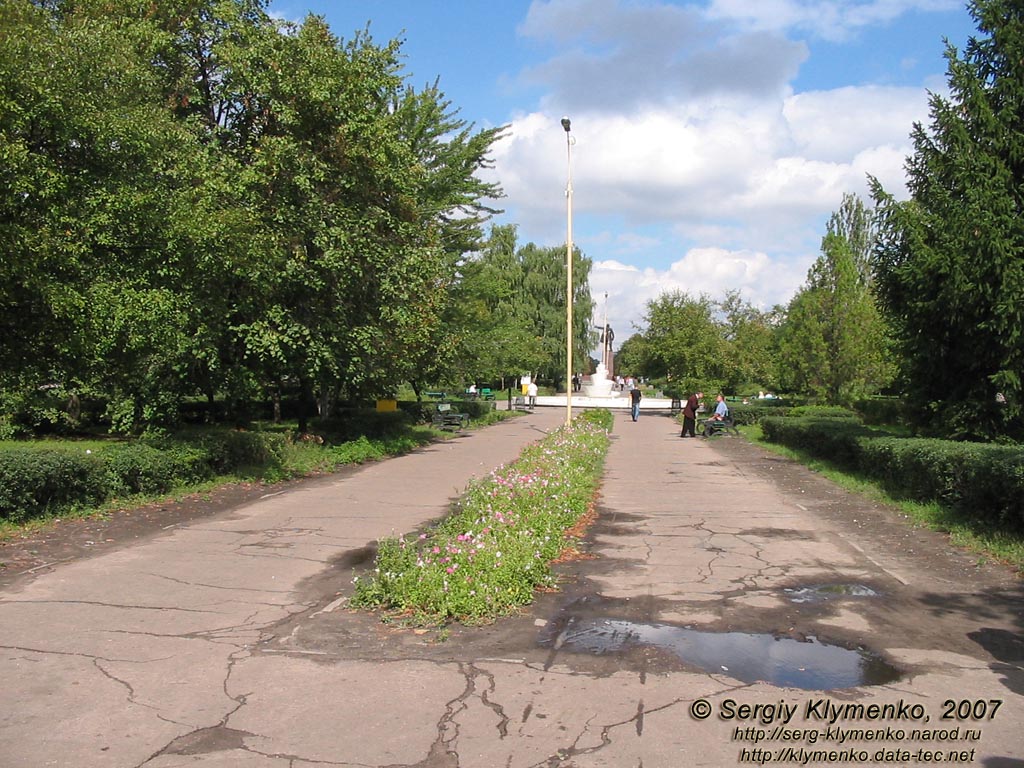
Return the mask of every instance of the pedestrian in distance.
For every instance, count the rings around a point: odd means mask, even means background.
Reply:
[[[696,437],[695,430],[696,416],[703,394],[702,392],[697,392],[690,395],[683,409],[683,426],[680,437]]]
[[[631,407],[632,421],[635,422],[638,420],[640,407],[640,403],[642,396],[641,390],[638,386],[634,386],[634,388],[630,391]]]
[[[531,381],[527,389],[528,401],[530,410],[534,410],[536,403],[536,399],[538,391],[538,387],[534,381]]]

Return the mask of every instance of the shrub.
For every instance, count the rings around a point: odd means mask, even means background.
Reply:
[[[761,401],[757,401],[757,404],[743,405],[744,404],[730,405],[730,413],[737,425],[752,425],[759,424],[762,419],[769,417],[778,417],[785,416],[789,409],[783,406],[774,405],[770,406],[761,405]]]
[[[349,408],[328,419],[316,419],[311,424],[311,430],[321,435],[329,442],[334,444],[343,443],[363,437],[373,439],[393,436],[407,430],[411,421],[416,420],[415,414],[408,412],[404,409],[392,412],[379,412],[374,408]]]
[[[358,464],[367,461],[382,458],[387,454],[383,446],[376,442],[372,442],[365,436],[360,436],[359,438],[346,442],[331,449],[332,456],[338,464]]]
[[[483,417],[493,410],[495,406],[494,401],[488,401],[480,399],[475,399],[471,400],[461,400],[453,402],[453,407],[459,412],[468,414],[471,419],[478,419]]]
[[[791,408],[786,412],[786,416],[799,417],[808,417],[820,419],[830,419],[834,418],[847,419],[859,419],[857,413],[849,409],[839,406],[815,405],[804,405]]]
[[[875,480],[896,496],[921,501],[937,501],[977,521],[1005,528],[1024,529],[1024,448],[1016,446],[958,442],[938,439],[904,438],[880,435],[851,418],[802,418],[764,419],[760,424],[767,439],[833,462],[846,469],[860,472]]]
[[[858,467],[858,438],[873,434],[853,418],[834,418],[786,417],[784,418],[766,418],[761,421],[761,427],[766,439],[782,444],[794,449],[806,451],[814,455],[837,463],[852,470]]]
[[[97,456],[83,451],[20,447],[0,451],[0,518],[18,524],[31,518],[77,506],[92,505],[106,497],[104,466]]]
[[[920,438],[877,438],[862,441],[860,467],[864,473],[878,480],[886,489],[899,496],[920,501],[937,501],[977,519],[1003,527],[1024,528],[1024,449],[1017,447]]]
[[[906,403],[902,399],[893,397],[873,397],[856,401],[853,405],[854,410],[858,413],[866,424],[877,425],[905,425],[909,423],[908,410]]]
[[[282,465],[287,438],[280,434],[265,432],[232,430],[228,431],[216,430],[201,435],[197,442],[197,446],[206,453],[211,470],[215,474],[228,474],[251,467],[265,467],[276,468]]]
[[[105,489],[108,494],[116,496],[143,493],[154,494],[164,492],[173,486],[177,475],[174,457],[151,446],[139,443],[117,445],[102,452],[101,457],[106,475]]]

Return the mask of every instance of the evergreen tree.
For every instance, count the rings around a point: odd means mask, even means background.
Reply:
[[[1006,434],[1021,435],[1024,388],[1024,201],[1024,5],[1016,0],[975,0],[968,6],[982,36],[970,38],[962,55],[947,43],[949,99],[932,94],[930,128],[916,124],[912,134],[915,150],[907,165],[911,201],[898,203],[873,180],[873,193],[884,218],[883,235],[876,253],[875,272],[884,306],[896,328],[901,346],[906,392],[921,424],[948,436],[992,438]]]

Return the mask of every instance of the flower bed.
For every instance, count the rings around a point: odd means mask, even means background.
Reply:
[[[550,563],[570,546],[568,532],[589,510],[601,476],[609,443],[608,432],[612,417],[609,411],[589,411],[536,444],[527,447],[513,464],[497,468],[487,477],[469,485],[450,516],[435,527],[413,539],[403,536],[381,540],[373,573],[368,578],[357,578],[352,605],[405,611],[426,620],[478,620],[495,617],[531,601],[535,589],[554,586]]]

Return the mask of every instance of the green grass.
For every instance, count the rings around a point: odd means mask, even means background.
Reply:
[[[910,501],[896,497],[882,489],[878,484],[860,475],[840,469],[831,463],[814,457],[807,453],[769,442],[763,438],[760,426],[739,427],[742,434],[762,448],[800,463],[847,490],[896,509],[917,525],[948,534],[953,545],[969,551],[981,562],[990,560],[1011,566],[1024,573],[1024,535],[1000,530],[996,530],[936,502],[926,503]]]

